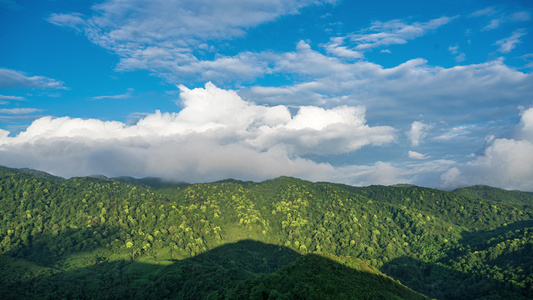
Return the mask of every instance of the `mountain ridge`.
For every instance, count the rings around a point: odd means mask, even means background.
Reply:
[[[357,258],[417,291],[433,298],[451,299],[458,297],[472,299],[488,297],[527,298],[533,295],[533,267],[530,263],[533,243],[533,209],[531,204],[517,202],[514,198],[494,200],[416,186],[377,186],[359,187],[323,182],[312,182],[290,177],[281,177],[257,183],[234,180],[156,188],[141,184],[131,185],[115,179],[88,177],[76,177],[58,181],[44,176],[8,168],[0,168],[0,255],[62,273],[77,270],[81,272],[107,272],[114,268],[126,268],[136,262],[148,262],[136,272],[146,282],[154,282],[160,265],[193,258],[225,245],[251,239],[263,244],[284,247],[302,255],[315,254],[335,257],[343,265],[349,265],[350,258]],[[23,275],[35,281],[38,276],[30,266]],[[247,285],[236,281],[229,283],[227,292],[239,286],[244,289]],[[460,293],[448,290],[453,286],[460,287]],[[432,275],[422,281],[424,274]]]

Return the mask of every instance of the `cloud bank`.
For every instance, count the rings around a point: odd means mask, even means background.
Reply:
[[[300,107],[296,114],[292,115],[286,106],[261,106],[244,100],[233,91],[219,89],[209,82],[204,88],[190,89],[180,86],[183,109],[178,113],[162,113],[158,111],[141,119],[134,125],[128,126],[122,122],[87,119],[44,117],[34,121],[26,130],[11,138],[6,131],[0,131],[0,164],[41,169],[66,177],[90,174],[148,176],[161,176],[168,179],[192,181],[211,181],[230,177],[259,180],[284,175],[288,175],[317,180],[331,179],[336,171],[333,166],[303,158],[304,154],[337,154],[355,151],[364,146],[376,146],[392,143],[395,139],[396,130],[387,126],[377,126],[371,127],[366,124],[364,108],[359,107],[341,106],[330,109],[308,106]]]
[[[399,130],[389,126],[368,126],[364,108],[355,106],[339,106],[328,109],[312,106],[302,106],[292,114],[287,106],[262,106],[243,99],[234,91],[217,88],[213,83],[207,83],[204,88],[189,89],[179,85],[182,110],[176,113],[163,113],[158,111],[140,118],[133,126],[121,122],[90,119],[43,117],[34,121],[26,130],[12,137],[8,131],[0,130],[0,165],[41,169],[65,177],[99,174],[110,176],[130,175],[139,177],[157,176],[172,180],[203,182],[231,178],[250,180],[262,180],[284,175],[306,179],[339,182],[356,185],[409,183],[450,189],[466,185],[481,184],[533,191],[533,108],[523,110],[514,138],[491,138],[483,154],[466,163],[459,163],[452,160],[432,159],[430,155],[408,150],[404,163],[391,163],[378,161],[371,165],[334,165],[313,160],[308,157],[352,153],[364,147],[383,146],[399,142]],[[414,147],[419,144],[431,126],[415,120],[406,136]]]

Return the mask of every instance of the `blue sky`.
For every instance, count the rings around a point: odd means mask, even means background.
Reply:
[[[533,55],[532,20],[533,8],[530,1],[358,1],[312,0],[304,1],[246,0],[197,1],[130,0],[85,1],[77,0],[30,1],[0,0],[0,165],[36,168],[64,177],[103,174],[109,176],[154,176],[190,182],[203,182],[229,178],[261,180],[283,175],[358,185],[408,183],[447,189],[473,184],[486,184],[510,189],[533,190]]]

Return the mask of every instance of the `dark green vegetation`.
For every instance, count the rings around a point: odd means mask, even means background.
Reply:
[[[229,180],[206,184],[172,184],[153,179],[85,177],[66,180],[41,172],[0,167],[0,294],[14,299],[61,298],[292,299],[423,299],[427,297],[442,299],[533,299],[533,195],[483,187],[475,187],[449,192],[413,186],[372,186],[363,188],[327,183],[315,183],[284,177],[257,183]]]

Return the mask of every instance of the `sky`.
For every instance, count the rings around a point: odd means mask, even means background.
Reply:
[[[160,177],[173,181],[208,182],[230,178],[257,181],[283,176],[361,186],[406,183],[442,189],[481,184],[533,192],[533,2],[526,0],[407,1],[289,0],[115,0],[93,1],[71,0],[0,0],[0,166],[39,169],[65,178],[98,174],[107,176]]]

